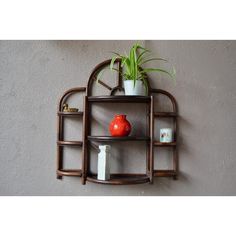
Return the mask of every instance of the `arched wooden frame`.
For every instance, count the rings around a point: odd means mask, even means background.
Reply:
[[[158,89],[150,89],[150,92],[154,97],[155,93],[156,95],[161,94],[167,97],[168,97],[171,102],[172,106],[172,111],[170,112],[157,112],[153,111],[153,116],[152,114],[153,119],[152,124],[152,131],[153,133],[155,128],[154,125],[154,117],[158,119],[168,117],[173,119],[174,124],[174,128],[173,132],[174,136],[174,142],[170,144],[162,143],[155,141],[153,143],[154,146],[160,147],[171,146],[173,149],[173,169],[171,170],[160,170],[156,169],[156,171],[153,167],[153,175],[155,177],[160,177],[171,176],[175,179],[177,179],[178,173],[178,152],[177,148],[178,128],[178,109],[176,100],[173,95],[168,92],[164,90]],[[154,157],[151,161],[152,165],[153,166],[154,166]]]
[[[136,184],[149,182],[152,183],[154,177],[172,177],[176,180],[178,173],[178,163],[177,142],[178,124],[177,120],[178,114],[177,103],[174,97],[169,92],[159,89],[155,89],[151,88],[148,80],[147,79],[148,89],[148,96],[140,98],[131,98],[128,96],[114,96],[116,91],[124,91],[121,73],[117,72],[117,84],[115,87],[111,87],[102,81],[100,80],[96,81],[98,73],[106,67],[110,65],[111,59],[103,62],[96,66],[91,73],[88,82],[87,87],[80,87],[71,89],[65,92],[59,101],[58,112],[58,120],[57,163],[57,177],[60,178],[63,176],[75,176],[82,177],[82,184],[84,184],[88,181],[96,183],[121,185],[119,184]],[[88,176],[89,154],[88,150],[91,146],[89,143],[88,136],[91,132],[90,121],[91,123],[91,104],[94,102],[98,102],[102,99],[108,102],[117,102],[117,97],[120,102],[143,102],[147,103],[148,109],[147,119],[148,121],[148,130],[149,136],[148,143],[146,169],[146,175],[140,174],[117,174],[115,179],[108,181],[101,181],[91,176]],[[170,143],[161,143],[155,140],[154,134],[155,118],[161,118],[164,117],[168,117],[173,118],[174,126],[174,142]],[[64,141],[64,116],[83,116],[83,141]],[[63,146],[75,146],[82,147],[82,169],[68,170],[63,169]],[[169,170],[164,170],[154,169],[154,146],[161,147],[173,147],[173,169]],[[82,93],[86,92],[86,96],[84,98],[84,107],[83,111],[69,113],[67,112],[63,112],[63,105],[70,96],[75,93]],[[171,101],[173,110],[170,112],[154,112],[154,95],[161,94],[167,96]],[[97,84],[97,82],[110,91],[110,96],[94,97],[92,95],[92,87]],[[122,70],[121,65],[121,60],[117,59],[115,63],[120,72]],[[112,141],[112,138],[107,137]],[[128,137],[127,140],[131,140]]]
[[[114,71],[114,73],[117,73],[117,84],[115,87],[111,87],[99,79],[97,81],[97,76],[102,70],[110,65],[111,61],[111,59],[104,61],[97,65],[92,71],[87,84],[87,96],[92,96],[92,87],[98,83],[110,91],[110,96],[113,96],[117,90],[120,91],[124,91],[122,78],[121,71],[122,73],[121,61],[120,59],[116,59],[114,63],[114,65],[117,65],[117,69],[120,71]],[[148,77],[147,79],[148,90],[148,94],[149,96],[150,87]]]
[[[64,94],[63,94],[59,101],[58,107],[57,136],[57,178],[60,179],[64,176],[76,176],[81,177],[82,175],[82,169],[64,169],[63,166],[63,147],[67,146],[84,147],[83,143],[83,141],[82,140],[78,141],[68,141],[64,140],[64,117],[70,117],[83,116],[83,124],[85,124],[84,116],[83,115],[83,111],[73,112],[63,112],[63,105],[71,95],[78,93],[82,93],[86,92],[86,88],[84,87],[78,87],[67,90]],[[82,152],[84,153],[84,148]]]

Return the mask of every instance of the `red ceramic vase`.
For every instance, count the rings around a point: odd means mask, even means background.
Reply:
[[[115,115],[115,117],[111,122],[109,128],[111,136],[120,137],[128,136],[130,134],[131,130],[131,126],[129,122],[126,118],[126,115]]]

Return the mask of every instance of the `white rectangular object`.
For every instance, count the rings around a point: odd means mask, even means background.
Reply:
[[[99,145],[100,152],[99,152],[98,156],[98,160],[97,179],[102,180],[109,180],[110,178],[110,152],[111,146],[109,145]]]

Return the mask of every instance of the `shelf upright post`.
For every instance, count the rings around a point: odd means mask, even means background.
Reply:
[[[178,148],[177,142],[178,126],[178,120],[177,122],[178,116],[175,116],[174,119],[174,139],[176,143],[176,144],[173,148],[173,168],[176,174],[176,175],[173,176],[173,179],[176,180],[177,180],[178,172],[178,152],[177,148]],[[177,112],[176,110],[175,112]]]
[[[59,145],[57,145],[57,179],[62,179],[62,176],[58,174],[58,171],[62,169],[63,169],[63,147]],[[64,126],[64,117],[58,115],[57,122],[57,141],[62,141],[64,137],[64,132],[63,134],[64,129],[63,124]],[[62,104],[59,104],[59,111],[61,111],[61,107],[60,105]]]
[[[146,135],[150,137],[150,104],[149,102],[146,106]],[[146,175],[149,176],[150,166],[150,149],[149,151],[150,147],[149,149],[150,145],[149,142],[146,142]]]
[[[87,176],[88,162],[88,139],[87,141],[88,133],[88,122],[91,122],[88,119],[88,98],[86,95],[84,98],[84,107],[83,124],[83,140],[82,157],[82,184],[85,185],[86,183]]]
[[[149,173],[150,179],[150,183],[153,183],[153,179],[154,165],[154,153],[153,149],[154,137],[154,98],[155,97],[151,96],[150,107],[150,148],[149,152],[150,158],[149,157],[150,161],[150,169],[149,171],[150,175]]]

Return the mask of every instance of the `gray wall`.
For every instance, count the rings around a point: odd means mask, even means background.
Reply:
[[[109,51],[117,51],[122,52],[132,46],[133,41],[0,41],[0,188],[0,195],[236,195],[236,189],[236,118],[236,41],[143,41],[144,45],[159,56],[169,59],[177,71],[176,84],[167,79],[163,75],[151,74],[151,80],[152,86],[170,91],[178,101],[180,117],[180,148],[179,153],[181,174],[178,181],[163,178],[155,179],[154,185],[106,186],[89,183],[83,187],[79,178],[66,177],[61,181],[56,179],[55,171],[56,165],[56,122],[57,102],[62,93],[69,88],[86,85],[89,74],[95,65],[111,56]],[[141,171],[144,167],[142,148],[134,144],[130,144],[127,151],[114,148],[114,171],[124,170]],[[102,119],[100,124],[96,119],[93,125],[100,131],[106,131],[107,125],[112,117],[117,110],[108,106],[107,110],[101,107],[97,107],[94,112]],[[162,151],[156,155],[155,167],[171,167],[170,150]],[[77,151],[69,148],[66,153],[66,166],[71,167],[80,165]],[[71,139],[76,137],[81,128],[76,120],[68,121],[66,136]],[[142,124],[142,119],[138,120],[141,115],[132,115],[132,110],[137,109],[142,113],[142,107],[130,108],[122,106],[118,112],[130,112],[129,120]],[[75,99],[71,103],[81,107],[81,98]],[[160,122],[160,126],[169,124]]]

